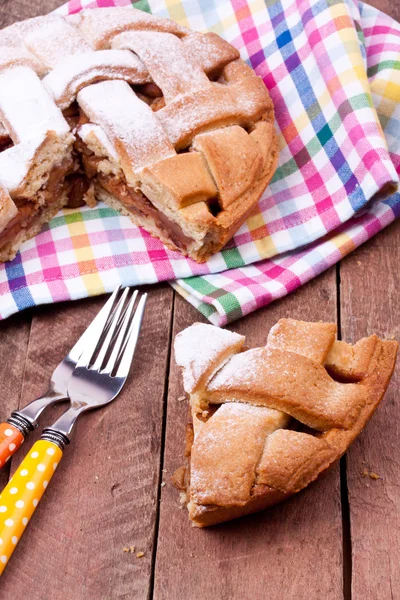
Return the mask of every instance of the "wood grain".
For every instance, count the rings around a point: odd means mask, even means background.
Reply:
[[[347,452],[347,473],[350,509],[352,549],[353,600],[392,600],[400,597],[400,573],[398,567],[400,552],[400,464],[399,441],[400,436],[398,394],[400,379],[397,368],[388,392],[369,425]],[[373,332],[383,337],[394,337],[400,341],[400,300],[398,282],[398,267],[400,259],[400,222],[396,223],[344,260],[341,266],[341,281],[342,333],[344,339],[354,341]],[[380,478],[376,480],[361,475],[366,471],[378,474]]]
[[[400,2],[397,0],[369,0],[367,3],[373,6],[385,13],[389,15],[396,20],[400,22]]]
[[[36,1],[28,0],[1,0],[0,5],[0,29],[17,21],[49,13],[65,3],[61,0],[40,0]]]
[[[0,324],[0,373],[1,391],[0,414],[0,422],[5,421],[10,415],[12,411],[18,408],[25,368],[25,363],[28,347],[31,319],[31,315],[29,312],[21,316],[17,315],[5,321]],[[7,483],[9,470],[9,465],[7,465],[0,470],[0,490]]]
[[[342,598],[342,544],[339,467],[336,466],[317,482],[289,501],[262,513],[204,530],[195,529],[190,526],[186,510],[180,510],[177,492],[170,482],[170,474],[182,464],[184,430],[187,418],[187,402],[177,401],[183,394],[180,372],[171,360],[164,465],[164,482],[162,496],[155,577],[154,599],[159,600],[216,600],[250,600],[267,597],[276,600],[299,600],[313,598],[337,600]],[[279,318],[287,316],[304,319],[336,321],[336,302],[335,270],[332,269],[284,300],[233,324],[232,329],[246,335],[251,346],[264,345],[268,330]],[[199,313],[178,296],[175,301],[174,334],[199,319]]]
[[[77,425],[73,443],[66,448],[64,458],[15,553],[2,579],[2,593],[37,600],[63,600],[67,597],[76,600],[116,600],[128,598],[146,599],[149,593],[159,477],[164,387],[166,377],[173,292],[167,285],[151,288],[131,377],[117,400],[109,406],[85,415]],[[85,328],[104,301],[100,298],[79,303],[79,308],[73,303],[37,310],[33,319],[22,396],[22,404],[43,392],[50,373]],[[125,553],[122,548],[132,546],[146,555],[138,559],[135,553]],[[41,426],[51,422],[55,411],[44,417]],[[16,455],[19,462],[23,455]]]

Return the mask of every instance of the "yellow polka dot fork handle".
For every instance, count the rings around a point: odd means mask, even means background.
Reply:
[[[59,444],[47,439],[40,439],[33,446],[3,491],[0,496],[0,574],[2,573],[8,561],[43,494],[61,459],[63,452]]]
[[[97,331],[101,331],[114,305],[120,291],[120,286],[118,286],[89,326],[75,344],[68,354],[60,363],[52,373],[49,387],[45,394],[34,400],[20,410],[13,411],[7,421],[0,424],[0,469],[18,449],[24,441],[28,434],[36,428],[40,417],[45,409],[54,404],[68,399],[67,387],[69,379],[86,343]]]

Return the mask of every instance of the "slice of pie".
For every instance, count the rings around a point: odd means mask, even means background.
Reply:
[[[123,213],[171,248],[202,262],[225,245],[256,205],[276,169],[278,154],[272,102],[262,81],[240,58],[237,50],[214,33],[199,34],[168,20],[130,8],[87,9],[69,18],[54,14],[21,22],[0,31],[0,261],[12,259],[23,241],[31,237],[63,206],[93,205],[99,199]]]
[[[245,349],[243,336],[209,325],[197,323],[178,334],[175,340],[175,359],[183,372],[184,388],[190,399],[191,422],[188,426],[186,454],[189,466],[180,468],[173,477],[194,525],[200,527],[211,525],[264,509],[286,499],[306,486],[344,454],[351,443],[366,425],[385,393],[395,366],[398,345],[396,341],[384,341],[373,335],[352,345],[336,340],[336,325],[281,319],[270,331],[265,348]]]

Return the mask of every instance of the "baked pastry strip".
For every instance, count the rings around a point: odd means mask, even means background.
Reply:
[[[364,427],[384,395],[394,368],[398,344],[394,341],[382,341],[374,335],[359,342],[353,346],[336,340],[335,324],[315,323],[281,319],[269,334],[266,348],[236,352],[226,362],[215,359],[210,349],[217,348],[221,335],[219,330],[210,325],[194,325],[177,336],[177,361],[183,369],[185,390],[189,393],[194,429],[187,451],[190,466],[177,472],[174,481],[181,490],[193,524],[200,527],[207,526],[271,506],[305,487],[342,455]],[[181,360],[190,346],[192,361]],[[208,343],[202,353],[200,340],[207,336]],[[323,365],[339,378],[335,381],[329,376]],[[201,371],[198,364],[208,364],[207,372]],[[280,361],[275,363],[269,359],[278,353]],[[201,362],[196,356],[196,349],[200,349]],[[321,405],[321,395],[327,394]],[[303,426],[313,424],[313,430]],[[345,399],[340,407],[339,398]],[[326,423],[328,413],[331,423]],[[278,406],[284,410],[273,410]],[[297,403],[293,412],[295,397]]]
[[[33,205],[48,205],[50,196],[44,193],[47,182],[59,178],[56,188],[62,190],[53,206],[78,206],[85,201],[91,206],[97,199],[105,201],[164,242],[170,248],[202,262],[223,247],[253,210],[276,169],[278,154],[277,138],[273,128],[273,106],[263,82],[240,58],[237,50],[214,33],[198,34],[171,21],[129,8],[90,9],[67,17],[53,14],[17,23],[0,32],[0,178],[20,211],[17,223],[12,216],[0,235],[0,259],[12,259],[22,241],[32,236],[54,211],[47,208],[34,216]],[[65,145],[63,159],[53,145]],[[57,158],[51,165],[51,153]]]

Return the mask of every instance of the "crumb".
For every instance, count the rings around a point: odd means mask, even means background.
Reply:
[[[391,337],[390,335],[388,339],[390,340],[394,340],[395,338],[394,334],[393,336],[392,334]]]
[[[203,412],[201,413],[203,418],[207,418],[209,413],[207,410],[203,410],[205,411],[201,411]]]
[[[132,554],[135,550],[135,545],[134,547],[133,545],[129,547],[129,550]]]
[[[371,479],[376,480],[381,479],[380,475],[372,471],[367,470],[369,469],[364,469],[362,473],[361,474],[362,477],[368,477]]]
[[[130,550],[129,547],[124,547],[123,550],[123,552],[127,553],[131,551]]]
[[[94,188],[93,184],[91,184],[89,188],[85,194],[84,195],[84,200],[87,205],[92,208],[96,207],[97,203],[95,195]]]
[[[182,402],[186,400],[186,396],[182,396],[178,397],[178,402]]]
[[[162,472],[167,473],[167,469],[164,468],[163,467]]]
[[[358,266],[362,266],[360,265],[362,264],[360,260],[358,260],[357,263]]]
[[[166,483],[164,482],[162,482],[161,485],[161,487],[165,487]]]
[[[141,551],[139,551],[138,553],[137,551],[136,557],[139,558],[140,558],[144,557],[145,553]]]

